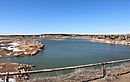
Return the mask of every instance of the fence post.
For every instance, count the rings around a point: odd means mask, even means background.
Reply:
[[[9,82],[9,73],[8,71],[5,77],[5,82]]]
[[[102,63],[102,69],[103,77],[107,76],[106,75],[106,67],[105,63]]]

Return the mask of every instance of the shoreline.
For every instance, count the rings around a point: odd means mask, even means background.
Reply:
[[[115,35],[117,34],[113,35],[89,35],[85,34],[87,35],[73,34],[42,34],[44,35],[39,35],[39,38],[47,39],[52,40],[57,40],[72,39],[88,39],[93,42],[105,43],[110,44],[123,45],[130,46],[130,34],[126,34],[122,35],[124,34],[120,35],[119,34]]]
[[[130,41],[128,40],[118,40],[117,38],[113,39],[107,38],[99,38],[95,37],[97,38],[90,38],[90,41],[95,42],[104,43],[108,44],[121,45],[130,46]]]
[[[104,43],[113,44],[128,45],[130,46],[130,34],[118,35],[120,34],[114,35],[86,35],[88,34],[84,35],[72,34],[47,34],[49,35],[44,35],[40,36],[41,38],[56,39],[56,38],[61,39],[89,39],[90,41]]]

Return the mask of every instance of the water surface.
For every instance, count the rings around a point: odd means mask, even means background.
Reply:
[[[35,64],[35,69],[39,69],[52,68],[58,67],[71,66],[85,64],[96,63],[106,61],[121,59],[130,58],[130,46],[125,46],[117,45],[107,44],[92,42],[88,40],[69,39],[63,40],[57,41],[59,40],[49,40],[41,39],[40,41],[44,43],[45,45],[45,50],[38,54],[39,55],[33,56],[23,57],[19,57],[9,58],[5,60],[7,61],[11,61],[21,63]]]

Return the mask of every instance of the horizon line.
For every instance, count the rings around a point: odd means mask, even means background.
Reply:
[[[73,34],[86,35],[125,35],[130,34],[130,33],[37,33],[33,34],[32,32],[32,34],[28,33],[30,34],[25,33],[15,34],[11,33],[13,34],[8,33],[10,34],[0,34],[1,35],[38,35],[51,34]]]

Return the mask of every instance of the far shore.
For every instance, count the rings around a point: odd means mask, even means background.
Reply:
[[[40,38],[52,40],[57,40],[72,39],[89,39],[90,41],[103,43],[114,44],[126,45],[130,46],[130,34],[105,34],[107,35],[103,34],[98,35],[100,34],[96,35],[97,34],[40,34],[38,35],[0,35],[0,36],[9,37],[20,37],[29,38],[27,37],[32,38],[38,38],[39,39]]]
[[[95,42],[105,43],[110,44],[123,45],[130,46],[130,35],[100,35],[102,36],[94,37],[90,38],[90,41]]]
[[[102,43],[112,44],[125,45],[130,46],[130,34],[121,34],[123,35],[119,34],[107,35],[92,35],[82,34],[84,35],[80,34],[42,34],[44,35],[39,35],[40,38],[48,39],[53,40],[57,40],[72,39],[88,39],[93,42],[97,42]]]

